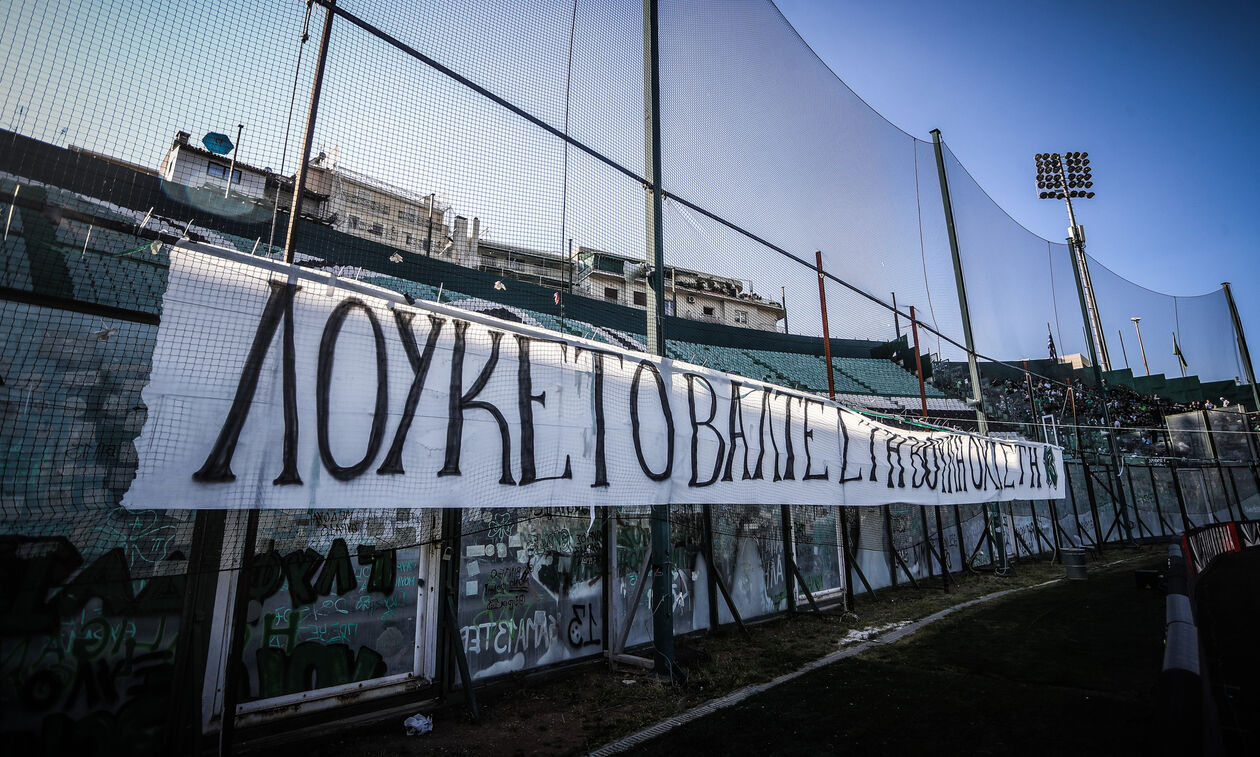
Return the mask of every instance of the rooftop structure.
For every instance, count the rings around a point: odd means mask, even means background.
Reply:
[[[498,241],[481,240],[481,219],[456,215],[451,219],[452,207],[436,193],[422,194],[340,166],[337,150],[322,151],[309,162],[303,216],[318,220],[341,232],[416,254],[442,259],[459,265],[631,307],[647,308],[646,266],[641,259],[599,249],[579,246],[572,257]],[[742,279],[671,266],[665,271],[667,313],[691,320],[775,332],[784,318],[784,306],[752,292]],[[272,171],[218,155],[190,142],[190,132],[179,131],[157,171],[163,180],[230,196],[269,208],[289,209],[295,180]],[[233,174],[228,191],[228,173]]]
[[[687,319],[766,331],[779,331],[778,323],[784,318],[784,308],[780,303],[763,298],[750,290],[745,292],[744,280],[668,265],[665,271],[666,313]],[[583,247],[576,252],[575,288],[591,297],[646,309],[648,268],[642,260],[606,251]]]

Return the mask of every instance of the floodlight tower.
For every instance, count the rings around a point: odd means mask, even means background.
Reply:
[[[1071,199],[1090,199],[1094,198],[1092,175],[1088,153],[1082,152],[1044,153],[1036,155],[1038,198],[1043,199],[1060,199],[1065,201],[1069,220],[1069,235],[1068,242],[1077,276],[1078,284],[1083,293],[1086,305],[1086,320],[1093,337],[1092,349],[1096,344],[1097,354],[1090,354],[1093,362],[1101,365],[1103,371],[1111,371],[1111,365],[1085,252],[1085,237],[1083,226],[1077,224]]]
[[[1055,153],[1038,153],[1036,157],[1038,198],[1065,200],[1069,222],[1069,235],[1067,239],[1076,276],[1083,317],[1088,326],[1087,333],[1091,338],[1088,345],[1095,377],[1102,399],[1103,423],[1108,427],[1102,432],[1108,437],[1110,454],[1115,472],[1114,489],[1118,513],[1127,541],[1132,542],[1133,537],[1125,500],[1121,459],[1107,408],[1107,391],[1101,372],[1111,370],[1101,323],[1084,249],[1085,237],[1083,229],[1076,221],[1071,199],[1091,199],[1095,196],[1088,152],[1068,152],[1063,154]]]

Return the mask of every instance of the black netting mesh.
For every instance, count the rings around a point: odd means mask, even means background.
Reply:
[[[1135,375],[1162,374],[1168,379],[1195,375],[1203,382],[1226,380],[1231,384],[1243,374],[1223,289],[1196,297],[1172,296],[1146,289],[1122,277],[1091,257],[1089,266],[1113,370],[1128,368]],[[1174,334],[1176,345],[1186,362],[1184,368],[1174,353]],[[1136,326],[1131,319],[1140,318]]]
[[[1071,259],[1066,246],[1043,239],[1016,222],[978,185],[951,150],[944,155],[977,352],[1002,360],[1037,359],[1049,357],[1048,337],[1053,336],[1057,355],[1088,354]]]
[[[733,6],[671,3],[663,4],[661,50],[664,187],[667,192],[723,218],[812,265],[815,251],[822,250],[825,270],[889,304],[895,293],[903,312],[908,304],[917,305],[921,318],[960,340],[951,266],[940,222],[941,207],[932,148],[897,129],[865,104],[814,55],[771,3],[743,3]],[[727,274],[750,280],[773,293],[785,286],[792,333],[821,334],[815,277],[791,272],[793,266],[780,256],[758,251],[753,259],[735,259],[739,267]],[[702,269],[726,249],[721,236],[679,211],[679,223],[691,228],[665,251],[678,265]],[[845,318],[833,318],[833,334],[879,339],[894,332],[892,315],[869,305],[844,310]],[[720,130],[697,127],[701,123],[721,124]]]

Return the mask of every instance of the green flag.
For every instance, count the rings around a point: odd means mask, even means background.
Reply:
[[[1184,376],[1184,371],[1188,364],[1178,344],[1175,332],[1172,333],[1173,340],[1173,354],[1179,361]]]

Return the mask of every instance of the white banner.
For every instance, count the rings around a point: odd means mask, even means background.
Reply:
[[[394,292],[236,253],[182,248],[174,251],[149,383],[142,394],[149,414],[136,444],[140,468],[123,504],[132,508],[322,508],[611,506],[677,503],[842,505],[951,504],[1064,497],[1061,449],[952,432],[908,431],[890,427],[818,396],[431,303],[407,304]]]

